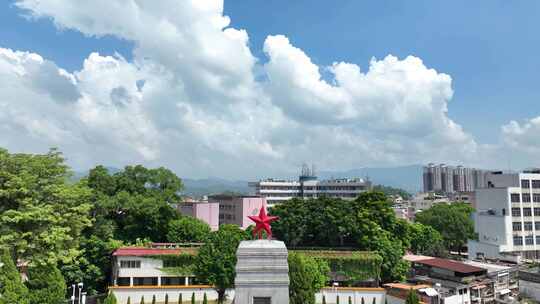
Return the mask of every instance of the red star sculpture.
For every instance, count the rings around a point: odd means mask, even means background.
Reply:
[[[265,208],[265,206],[262,206],[261,208],[258,216],[249,216],[247,217],[256,223],[256,225],[253,231],[253,236],[257,235],[258,233],[259,239],[262,239],[262,230],[266,231],[268,239],[272,239],[272,233],[270,223],[279,219],[279,217],[275,216],[267,216]]]

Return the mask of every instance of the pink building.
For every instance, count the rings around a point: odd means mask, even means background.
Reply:
[[[208,197],[209,203],[219,203],[219,224],[235,224],[245,229],[254,223],[247,217],[251,215],[258,215],[260,208],[264,206],[266,207],[266,198],[257,196],[243,196],[221,195],[216,195]]]
[[[219,221],[219,217],[220,207],[218,202],[196,201],[189,199],[178,205],[178,210],[184,215],[191,216],[201,220],[207,223],[213,231],[218,230],[220,222]]]

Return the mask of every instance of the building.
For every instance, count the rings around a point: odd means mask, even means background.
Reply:
[[[438,165],[431,163],[423,168],[423,178],[424,192],[433,192],[447,194],[451,194],[455,192],[471,192],[478,188],[483,188],[487,186],[486,181],[486,176],[489,171],[465,167],[463,166],[450,166],[443,164]]]
[[[525,298],[533,299],[537,302],[540,302],[540,267],[524,267],[519,270],[519,287],[520,295]]]
[[[474,304],[493,303],[497,302],[502,303],[511,303],[515,302],[519,294],[517,276],[517,269],[511,267],[489,264],[473,261],[462,262],[446,259],[423,256],[418,256],[410,255],[403,258],[411,262],[412,266],[411,276],[408,281],[418,284],[428,284],[434,287],[443,303],[450,304]]]
[[[236,224],[243,229],[247,228],[254,223],[247,217],[251,215],[257,215],[262,207],[267,205],[266,198],[258,196],[245,196],[223,195],[214,195],[208,197],[208,204],[217,204],[219,209],[219,225],[224,224]]]
[[[521,173],[511,173],[493,172],[487,175],[486,181],[490,187],[476,190],[476,210],[474,217],[475,231],[478,235],[478,240],[468,240],[469,258],[480,258],[497,259],[519,263],[522,259],[531,260],[540,260],[540,170],[532,170]]]
[[[163,243],[161,244],[154,244],[150,247],[125,247],[115,250],[112,255],[112,274],[110,290],[115,294],[119,304],[127,303],[129,297],[132,303],[139,303],[142,296],[149,303],[154,295],[158,303],[163,303],[166,295],[170,297],[169,301],[176,301],[181,293],[184,301],[189,300],[194,293],[197,301],[202,301],[205,292],[209,300],[217,300],[217,294],[211,286],[198,284],[192,270],[194,259],[198,251],[198,247],[184,247],[180,244]]]
[[[218,202],[198,201],[187,198],[182,203],[177,205],[178,211],[184,215],[191,216],[201,220],[207,223],[210,227],[212,231],[219,230],[219,218],[220,206]]]
[[[359,178],[346,178],[323,180],[318,180],[313,171],[308,170],[305,166],[298,180],[268,179],[248,183],[254,190],[255,194],[266,198],[269,208],[275,204],[284,202],[293,198],[314,199],[323,196],[351,200],[357,197],[361,193],[370,190],[372,185],[370,181]]]

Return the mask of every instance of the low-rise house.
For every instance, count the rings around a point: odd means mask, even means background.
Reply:
[[[519,287],[520,295],[524,297],[532,299],[540,303],[540,267],[528,267],[524,266],[519,271]]]
[[[178,244],[163,243],[154,244],[150,247],[126,247],[115,250],[112,255],[112,276],[110,290],[114,293],[119,303],[126,304],[129,297],[132,303],[139,303],[142,296],[149,302],[155,295],[157,302],[164,302],[167,294],[171,302],[176,301],[181,293],[184,301],[190,300],[194,293],[197,301],[202,301],[205,292],[209,300],[217,299],[217,294],[211,286],[203,285],[198,283],[193,270],[195,256],[198,252],[198,247],[184,247]]]

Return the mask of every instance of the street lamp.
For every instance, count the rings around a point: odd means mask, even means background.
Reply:
[[[81,301],[81,296],[83,287],[83,283],[81,282],[77,284],[79,290],[78,303],[78,304],[82,304]]]
[[[76,285],[74,284],[72,284],[72,290],[73,290],[71,298],[71,304],[75,304],[75,299]]]

